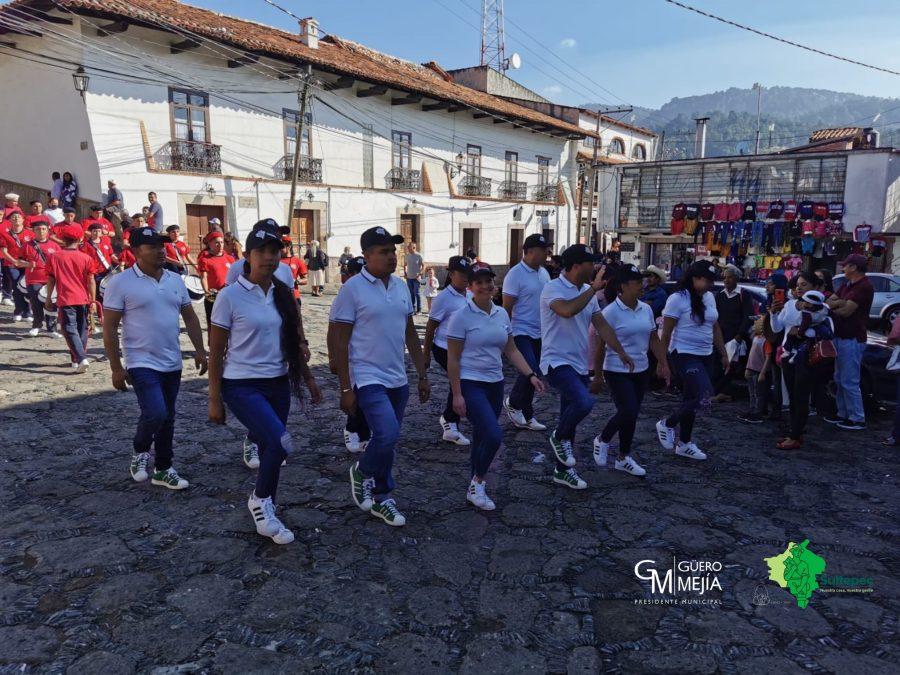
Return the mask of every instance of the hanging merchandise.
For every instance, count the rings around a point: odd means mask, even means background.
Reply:
[[[827,236],[828,231],[831,221],[825,220],[815,221],[815,229],[814,236],[818,238],[823,238]]]
[[[784,201],[778,199],[771,202],[770,203],[767,215],[765,216],[770,219],[779,219],[783,217],[784,211]]]
[[[829,221],[825,221],[829,223],[827,230],[827,236],[838,237],[843,234],[843,227],[841,221],[837,220],[833,220]]]
[[[825,220],[828,216],[828,204],[825,202],[815,202],[813,205],[813,218],[816,220]]]
[[[713,220],[720,221],[724,221],[728,220],[729,205],[725,202],[720,202],[715,205],[714,209]]]
[[[764,219],[768,218],[768,213],[770,209],[770,202],[768,201],[758,200],[756,203],[756,214],[759,219]]]
[[[696,221],[699,219],[700,205],[695,203],[690,203],[686,205],[684,218],[687,220],[692,220]]]
[[[801,236],[813,236],[815,232],[815,226],[814,221],[810,220],[804,220],[801,224]]]
[[[743,203],[738,201],[730,203],[727,220],[732,221],[742,220],[741,219],[743,213],[744,207]]]
[[[798,220],[795,220],[790,222],[788,229],[788,237],[793,238],[802,236],[803,229],[802,228],[802,221]]]
[[[698,228],[698,221],[695,219],[686,219],[684,222],[684,234],[690,236],[694,236]]]
[[[867,243],[870,237],[872,230],[872,226],[868,224],[864,223],[857,225],[854,230],[853,240],[857,243]]]
[[[802,245],[801,238],[797,237],[793,237],[790,242],[790,254],[801,254],[803,249],[802,250]]]
[[[816,241],[812,234],[805,234],[801,239],[801,252],[804,256],[808,255],[812,255],[815,248]]]
[[[810,200],[801,200],[798,205],[798,212],[799,218],[804,219],[811,219],[813,216],[813,202]]]
[[[672,220],[681,220],[685,219],[687,206],[683,203],[678,203],[673,206],[672,213]]]
[[[825,241],[823,248],[823,254],[826,256],[832,257],[836,255],[837,251],[837,238],[832,238]]]
[[[710,249],[714,246],[715,240],[716,222],[711,221],[704,224],[702,239],[706,248]]]
[[[700,210],[700,220],[707,221],[714,220],[715,205],[708,202],[701,205]]]
[[[844,203],[841,201],[833,201],[828,203],[828,214],[830,219],[838,221],[842,220],[844,212]]]
[[[685,221],[682,219],[675,219],[673,218],[670,225],[670,230],[671,234],[676,235],[682,234],[685,228]]]
[[[792,222],[796,219],[797,213],[797,204],[795,200],[789,200],[785,203],[784,210],[784,220],[788,222]]]
[[[741,219],[745,221],[754,221],[756,218],[756,201],[749,200],[744,203],[742,210],[742,214]]]
[[[751,245],[757,249],[761,248],[765,223],[762,221],[754,221],[751,226],[748,222],[751,227]]]
[[[772,248],[779,248],[783,246],[784,226],[784,221],[777,221],[773,223],[772,234]]]
[[[879,235],[875,236],[871,237],[869,242],[870,252],[873,257],[881,257],[887,249],[887,240],[883,237]]]

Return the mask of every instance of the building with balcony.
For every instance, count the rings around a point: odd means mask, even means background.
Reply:
[[[40,188],[53,170],[73,172],[83,197],[102,201],[108,180],[115,179],[131,213],[145,205],[147,191],[156,192],[169,224],[179,224],[186,241],[196,249],[213,216],[241,238],[259,218],[272,217],[291,226],[296,242],[320,241],[333,260],[348,246],[357,252],[360,232],[377,223],[416,241],[427,262],[445,266],[449,257],[474,247],[485,260],[502,268],[518,259],[523,237],[540,231],[562,248],[573,240],[574,195],[565,168],[573,144],[589,133],[575,123],[465,85],[434,62],[416,65],[333,35],[320,36],[315,19],[305,19],[297,35],[169,0],[137,5],[97,0],[16,0],[0,7],[0,64],[8,89],[28,92],[34,106],[0,106],[0,124],[19,132],[8,135],[0,159],[0,179]],[[83,94],[73,87],[73,74],[79,66],[90,79]],[[305,114],[297,97],[308,74],[309,84]],[[289,204],[292,178],[298,182],[295,203]],[[42,110],[42,125],[32,123],[35,106]],[[35,57],[40,63],[40,77],[35,77]]]

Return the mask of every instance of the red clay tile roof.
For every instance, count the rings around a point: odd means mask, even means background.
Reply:
[[[835,140],[855,137],[863,133],[862,127],[845,127],[843,128],[829,128],[817,130],[812,133],[809,139],[810,143],[827,140]]]
[[[502,117],[565,132],[579,138],[592,135],[577,126],[485,93],[447,81],[438,71],[437,64],[422,66],[371,50],[359,44],[330,35],[319,41],[318,49],[311,49],[302,43],[298,35],[243,19],[232,17],[172,0],[54,0],[54,4],[61,9],[157,26],[167,25],[262,55],[294,62],[302,61],[322,70],[421,95],[432,99],[457,103]],[[33,0],[15,0],[0,8],[0,15],[10,8],[29,5]]]

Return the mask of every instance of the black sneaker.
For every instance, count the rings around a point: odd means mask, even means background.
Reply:
[[[823,415],[822,418],[827,423],[836,425],[841,423],[845,421],[844,419],[836,415]]]
[[[764,421],[761,415],[751,412],[743,413],[737,416],[740,421],[751,424],[760,424]]]
[[[845,430],[864,430],[867,428],[864,421],[859,421],[843,420],[837,424],[838,427]]]

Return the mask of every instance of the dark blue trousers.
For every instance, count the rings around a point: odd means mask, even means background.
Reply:
[[[394,487],[392,472],[402,421],[409,395],[409,386],[405,385],[397,388],[387,388],[382,385],[372,384],[356,389],[357,404],[362,410],[371,433],[371,438],[359,462],[359,469],[364,475],[375,479],[375,487],[373,493],[378,501],[387,497]]]
[[[163,372],[148,368],[136,367],[128,370],[141,412],[137,425],[133,446],[135,453],[146,453],[153,445],[155,457],[155,469],[164,471],[171,467],[173,454],[174,421],[176,412],[176,403],[181,381],[181,370]]]
[[[509,403],[511,407],[522,411],[526,421],[534,417],[533,401],[534,397],[534,389],[530,382],[530,378],[519,373],[509,395]],[[540,338],[533,338],[523,335],[518,335],[513,337],[517,348],[536,374],[541,375],[540,364],[542,342]]]
[[[493,460],[502,443],[503,433],[497,419],[501,410],[504,391],[504,381],[486,382],[461,379],[461,391],[466,404],[466,415],[472,425],[473,437],[470,452],[470,467],[472,476],[484,477],[488,471]]]

